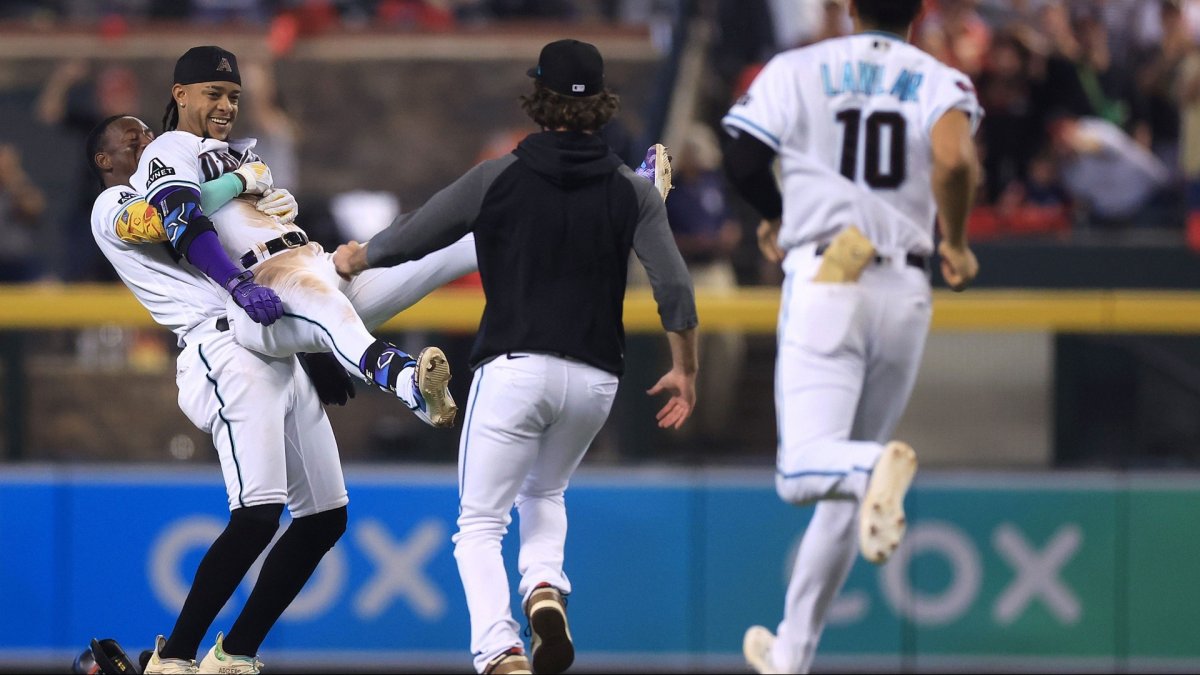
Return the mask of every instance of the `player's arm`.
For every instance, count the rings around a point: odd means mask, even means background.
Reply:
[[[168,242],[161,216],[156,208],[148,204],[144,198],[138,197],[124,202],[113,222],[113,230],[117,238],[123,242],[136,245]],[[201,207],[205,213],[217,210],[240,194],[244,188],[244,182],[232,173],[204,183],[200,187]]]
[[[776,153],[774,149],[748,133],[740,133],[733,141],[724,156],[724,168],[731,184],[740,196],[759,212],[763,219],[757,232],[760,249],[766,258],[773,262],[781,262],[783,254],[778,245],[778,235],[781,224],[782,198],[773,170]]]
[[[980,170],[975,145],[972,139],[972,124],[968,114],[956,109],[946,112],[933,126],[931,132],[933,162],[932,187],[938,210],[938,224],[942,238],[939,251],[942,257],[942,271],[944,279],[953,290],[962,291],[974,279],[978,271],[978,264],[967,243],[966,226],[969,213],[973,203]]]
[[[425,204],[415,211],[398,216],[391,225],[378,233],[365,245],[351,242],[338,248],[333,258],[337,271],[346,278],[370,268],[394,266],[408,261],[419,259],[432,252],[453,244],[471,231],[481,209],[483,200],[496,176],[517,158],[511,155],[504,158],[481,163],[437,193]]]
[[[135,188],[146,187],[146,202],[158,211],[167,240],[178,254],[229,292],[239,306],[256,322],[269,326],[282,315],[282,303],[273,290],[255,284],[251,270],[241,270],[228,256],[222,248],[214,226],[201,205],[200,178],[197,158],[199,147],[184,134],[164,134],[147,146],[132,179]]]
[[[640,200],[640,215],[633,242],[634,251],[647,272],[663,326],[666,331],[672,356],[672,366],[647,393],[652,396],[664,392],[669,394],[669,399],[656,415],[660,428],[679,428],[690,415],[696,404],[695,384],[698,368],[697,328],[698,322],[693,285],[685,263],[675,243],[661,198],[653,186],[635,178]]]

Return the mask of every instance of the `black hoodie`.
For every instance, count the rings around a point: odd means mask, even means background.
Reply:
[[[529,135],[510,156],[478,165],[416,212],[406,214],[370,241],[367,259],[373,267],[417,259],[474,231],[479,269],[487,302],[471,357],[471,368],[505,353],[532,351],[571,357],[620,376],[623,371],[624,334],[622,320],[628,257],[635,248],[649,274],[665,329],[678,331],[697,325],[690,278],[671,236],[662,201],[652,184],[626,168],[599,135],[571,132],[544,132]]]

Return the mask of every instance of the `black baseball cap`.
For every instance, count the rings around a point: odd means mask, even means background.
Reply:
[[[551,90],[562,95],[577,97],[586,97],[600,94],[604,87],[603,60],[599,51],[594,45],[572,39],[565,39],[546,44],[541,51],[537,66],[528,70],[527,75],[535,78]]]
[[[198,46],[190,49],[177,60],[174,71],[174,84],[190,84],[221,81],[241,84],[236,57],[233,53],[216,46]]]

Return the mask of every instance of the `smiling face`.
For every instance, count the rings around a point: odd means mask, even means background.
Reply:
[[[179,109],[179,118],[178,129],[192,133],[198,136],[227,140],[237,116],[241,90],[241,86],[232,82],[214,81],[185,85],[175,84],[172,89],[172,94]]]
[[[128,184],[130,178],[135,171],[143,151],[156,136],[140,119],[130,116],[126,116],[113,121],[105,131],[94,160],[104,176],[106,186],[121,184]]]

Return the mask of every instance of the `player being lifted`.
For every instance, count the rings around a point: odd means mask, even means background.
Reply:
[[[817,505],[797,554],[777,637],[764,627],[753,626],[744,637],[745,658],[758,673],[809,671],[828,609],[856,559],[856,537],[865,559],[882,564],[895,551],[905,530],[903,500],[916,470],[916,456],[909,445],[890,439],[914,384],[931,316],[929,272],[935,217],[942,237],[939,247],[943,277],[957,291],[974,280],[978,266],[966,243],[965,224],[978,169],[971,136],[982,114],[969,79],[906,42],[923,0],[852,0],[850,8],[858,33],[780,54],[772,59],[722,122],[735,139],[725,157],[731,181],[765,219],[759,230],[759,246],[770,260],[782,262],[785,273],[776,374],[776,407],[780,437],[776,477],[777,492],[786,503]],[[777,154],[782,164],[782,198],[771,167]]]
[[[437,347],[428,347],[415,358],[371,335],[360,314],[360,310],[379,323],[439,285],[475,268],[468,246],[388,279],[369,278],[354,286],[337,276],[329,256],[295,224],[296,202],[286,190],[272,189],[269,168],[253,153],[254,139],[228,140],[237,116],[241,87],[235,55],[216,46],[193,47],[178,60],[163,133],[144,150],[131,184],[161,215],[164,233],[175,249],[193,265],[230,292],[227,307],[228,325],[240,345],[273,358],[304,352],[332,352],[347,371],[396,395],[420,417],[435,427],[452,427],[457,409],[446,385],[451,375],[444,354]],[[208,214],[201,204],[199,184],[233,173],[242,187],[229,183],[231,193],[245,195]],[[350,297],[362,296],[367,309],[359,309]],[[392,292],[407,284],[407,293]],[[397,283],[416,279],[420,284]]]

